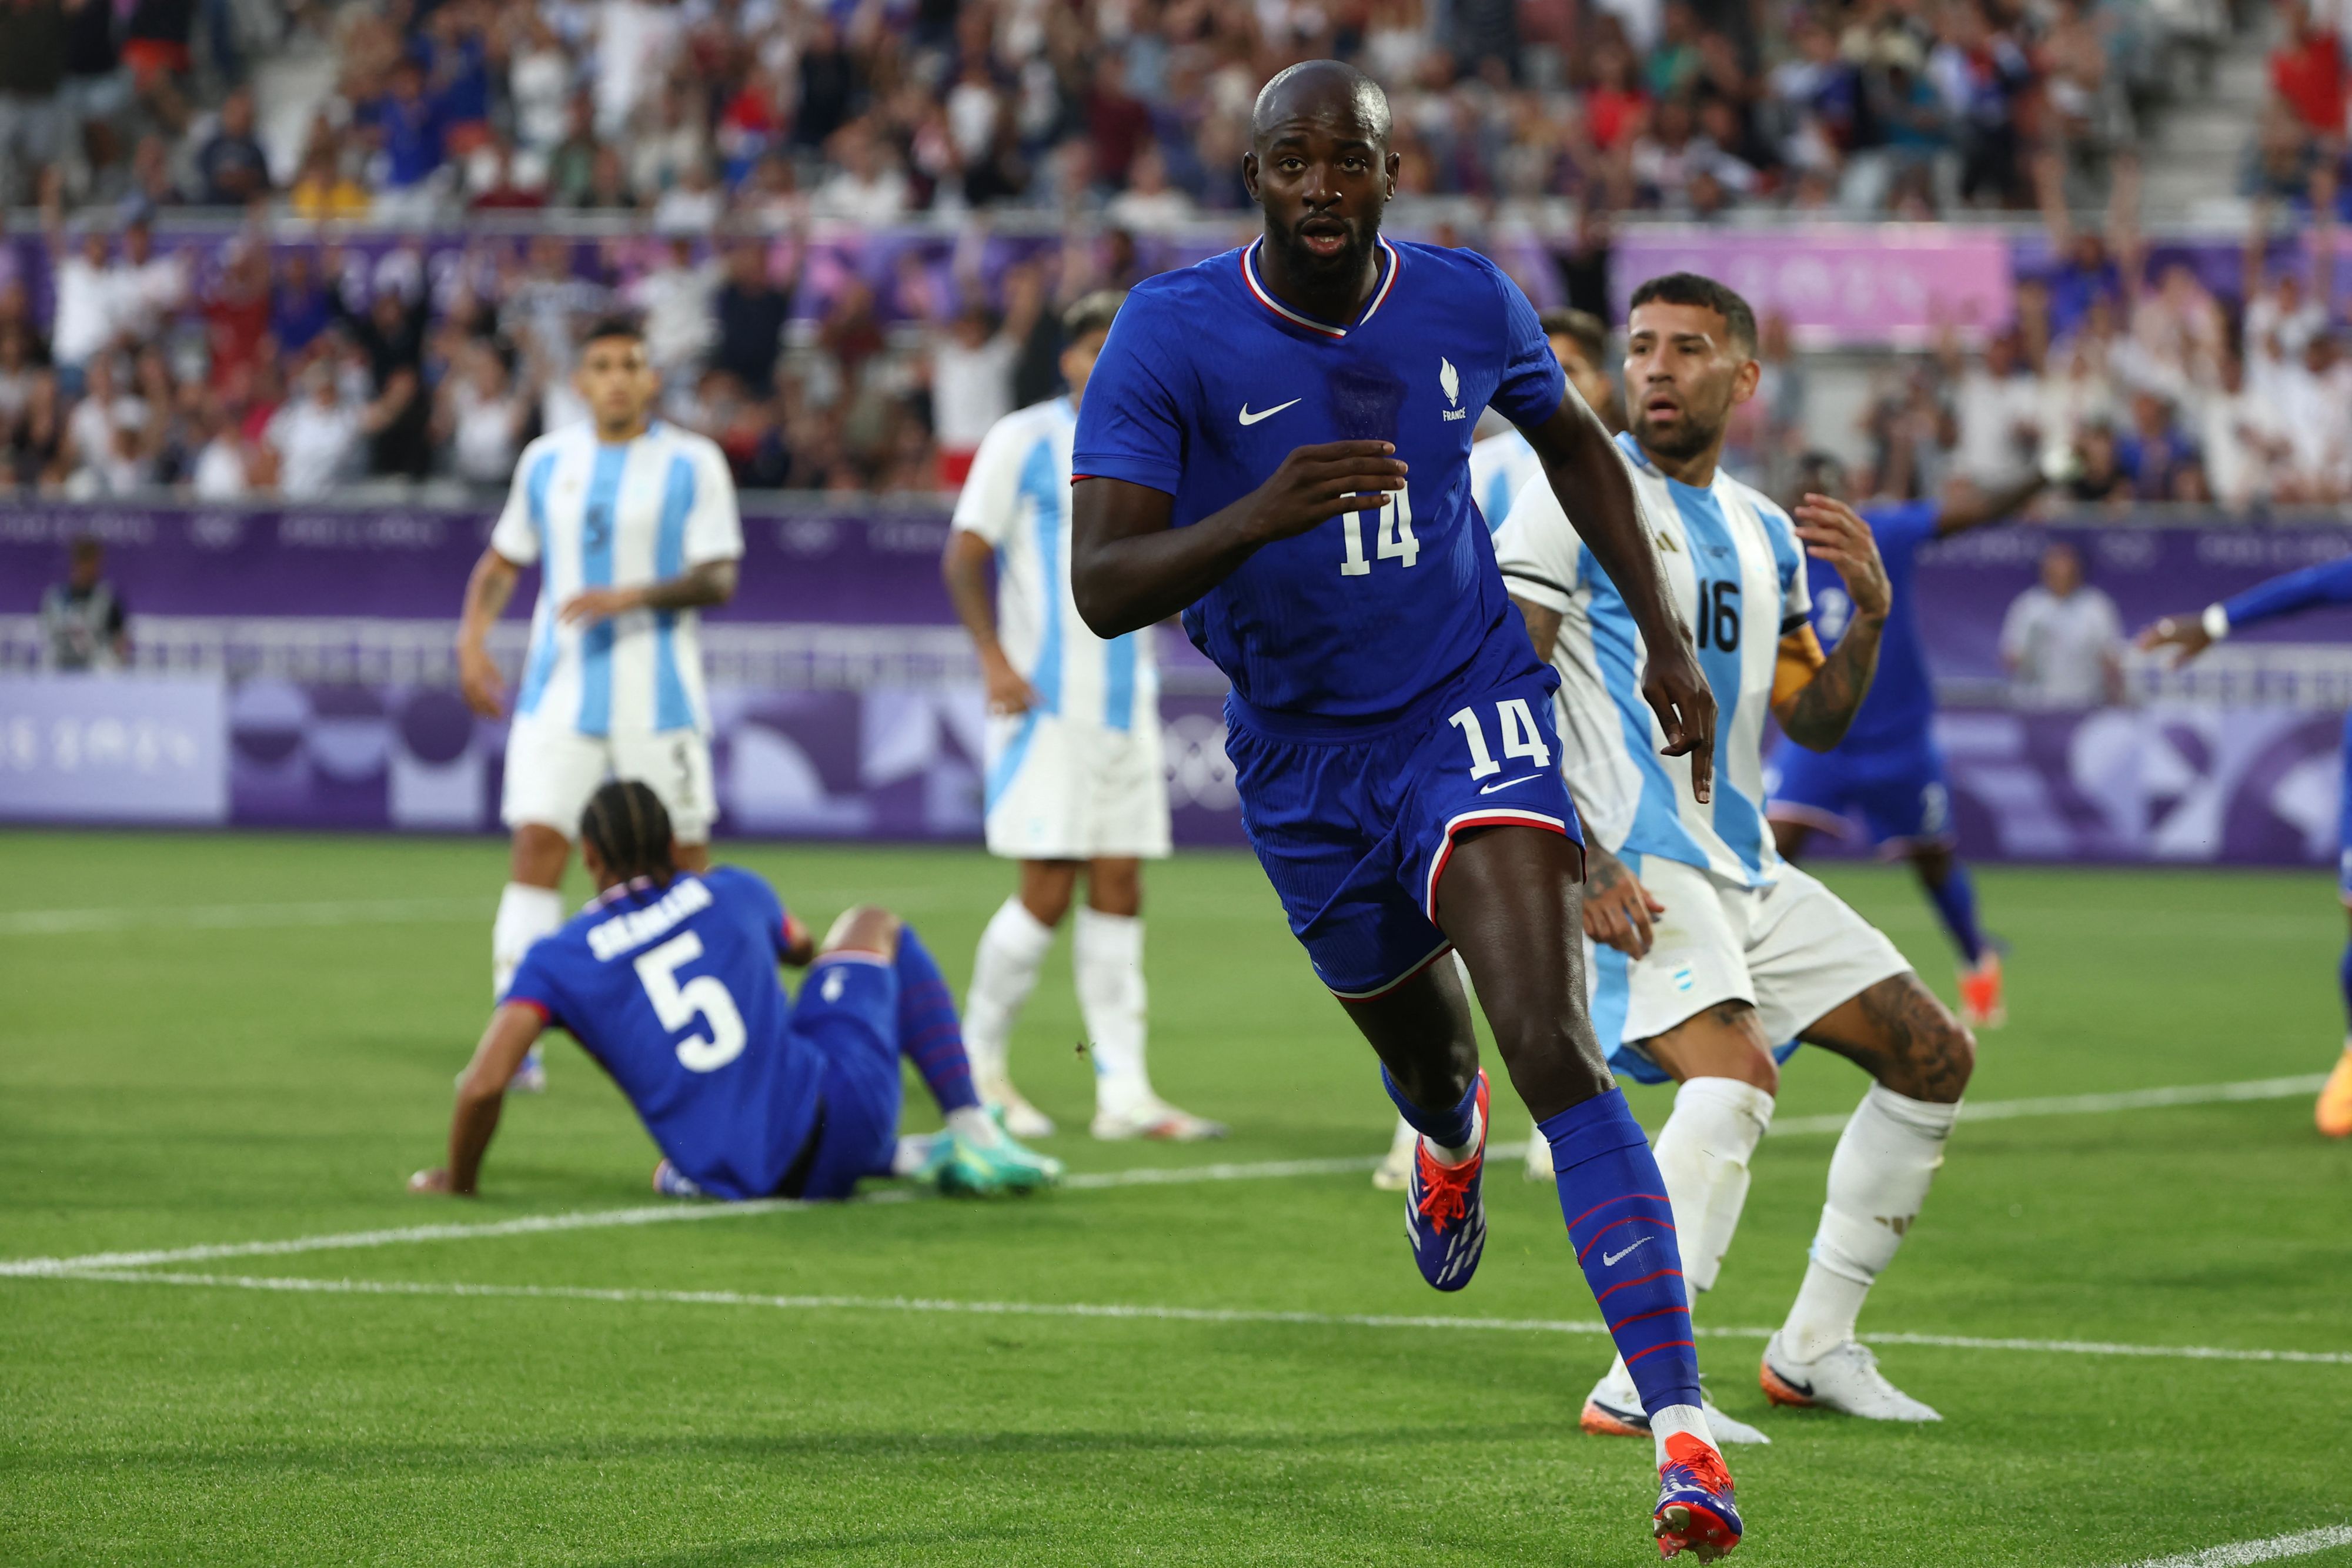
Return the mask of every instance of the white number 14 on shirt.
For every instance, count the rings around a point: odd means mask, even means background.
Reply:
[[[1496,705],[1505,758],[1524,758],[1538,768],[1549,768],[1552,758],[1526,699],[1507,698]],[[1472,760],[1470,777],[1474,779],[1486,779],[1503,768],[1489,750],[1481,719],[1474,708],[1465,707],[1451,715],[1447,722],[1462,731]]]
[[[1406,569],[1415,565],[1420,548],[1412,531],[1409,489],[1391,493],[1377,513],[1376,553],[1379,559],[1399,559]],[[1351,511],[1341,514],[1345,553],[1340,570],[1343,576],[1369,575],[1372,566],[1363,551],[1362,513]]]

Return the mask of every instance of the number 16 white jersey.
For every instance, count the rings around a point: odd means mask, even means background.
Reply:
[[[591,735],[709,729],[695,610],[635,612],[584,628],[558,622],[560,606],[584,588],[650,586],[711,561],[740,559],[743,547],[735,491],[723,453],[703,437],[658,422],[628,444],[607,445],[586,422],[548,433],[526,447],[517,465],[509,498],[489,540],[492,550],[517,566],[541,565],[542,579],[515,715]]]
[[[1617,436],[1674,601],[1693,634],[1697,658],[1717,704],[1713,801],[1702,807],[1691,796],[1689,758],[1659,756],[1664,737],[1639,686],[1646,651],[1623,598],[1570,524],[1547,482],[1523,486],[1494,542],[1507,586],[1513,596],[1557,612],[1563,617],[1551,661],[1563,681],[1556,700],[1568,781],[1582,821],[1606,849],[1660,856],[1708,870],[1736,884],[1757,888],[1772,883],[1780,866],[1765,818],[1761,749],[1782,636],[1805,625],[1810,607],[1801,547],[1788,515],[1760,493],[1721,472],[1704,489],[1672,481],[1649,462],[1629,434]]]

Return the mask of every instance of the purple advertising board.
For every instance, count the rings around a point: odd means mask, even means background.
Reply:
[[[0,821],[220,825],[230,819],[226,688],[218,678],[51,676],[0,678]]]
[[[1868,342],[1881,346],[1925,343],[1945,326],[1988,330],[2008,320],[2013,309],[2011,244],[2004,231],[1938,225],[1833,225],[1760,232],[1742,228],[1630,226],[1618,236],[1611,267],[1616,319],[1622,322],[1631,293],[1643,280],[1666,273],[1691,271],[1714,277],[1741,292],[1760,318],[1781,316],[1803,342]]]
[[[62,576],[66,541],[87,533],[109,542],[108,572],[135,614],[226,617],[375,617],[454,622],[467,574],[488,535],[489,509],[415,507],[239,510],[34,504],[0,510],[0,614],[34,612],[43,587]],[[2084,554],[2093,584],[2114,599],[2127,628],[2215,601],[2282,571],[2352,553],[2352,528],[2318,526],[2136,526],[2123,518],[2092,527],[2020,527],[1979,530],[1927,547],[1918,569],[1919,620],[1938,678],[1979,683],[2000,677],[1999,631],[2010,605],[2034,582],[2040,556],[2054,541],[2071,542]],[[949,531],[948,510],[935,502],[856,510],[782,503],[772,512],[749,502],[744,518],[747,556],[737,599],[711,617],[719,622],[887,626],[954,624],[937,565]],[[2352,641],[2352,610],[2312,612],[2285,626],[2256,629],[2248,640]],[[530,615],[533,579],[528,578],[509,615]],[[1172,637],[1165,642],[1181,662],[1190,652]]]
[[[477,719],[451,690],[432,686],[180,680],[0,678],[0,821],[140,821],[320,830],[476,832],[497,831],[504,727]],[[2342,716],[2287,707],[2240,708],[2163,703],[2081,714],[1961,706],[1938,717],[1961,849],[1974,858],[2008,861],[2328,865],[2336,859]],[[775,691],[720,686],[711,693],[722,837],[975,842],[981,834],[983,711],[977,689],[876,686],[860,691]],[[1161,699],[1167,771],[1177,843],[1187,848],[1244,844],[1219,699],[1184,693]]]

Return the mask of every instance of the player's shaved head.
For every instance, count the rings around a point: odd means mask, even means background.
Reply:
[[[1385,92],[1376,81],[1354,66],[1333,58],[1304,61],[1281,70],[1262,88],[1253,108],[1251,128],[1254,149],[1263,157],[1272,139],[1289,124],[1308,120],[1334,121],[1352,127],[1377,150],[1387,152],[1392,130],[1392,115]]]
[[[1350,318],[1377,274],[1373,254],[1382,213],[1394,190],[1400,157],[1389,148],[1392,121],[1387,97],[1378,84],[1350,64],[1320,58],[1295,65],[1276,75],[1259,93],[1252,115],[1253,143],[1243,162],[1244,184],[1265,215],[1265,240],[1262,253],[1271,284],[1310,310],[1340,319]]]

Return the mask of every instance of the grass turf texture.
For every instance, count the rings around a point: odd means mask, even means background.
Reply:
[[[1575,1414],[1609,1354],[1601,1337],[1360,1327],[984,1317],[717,1305],[291,1294],[0,1278],[0,1562],[33,1563],[1637,1563],[1648,1560],[1649,1445],[1580,1437]],[[402,1179],[440,1157],[451,1082],[484,1019],[488,923],[503,852],[484,841],[20,834],[0,836],[0,1256],[58,1256],[644,1204],[654,1152],[614,1089],[568,1042],[551,1051],[552,1092],[510,1104],[475,1204],[406,1197]],[[1883,1364],[1948,1420],[1911,1430],[1766,1408],[1753,1379],[1758,1340],[1702,1345],[1717,1401],[1778,1440],[1734,1454],[1754,1564],[2116,1563],[2342,1521],[2352,1452],[2352,1369],[1889,1346]],[[984,1207],[926,1202],[188,1265],[267,1276],[1591,1320],[1551,1191],[1498,1166],[1488,1180],[1492,1240],[1473,1288],[1440,1301],[1412,1273],[1395,1207],[1360,1175],[1075,1192]],[[1965,1125],[1925,1217],[1863,1319],[1869,1330],[2344,1351],[2352,1148],[2322,1145],[2301,1099]],[[1987,1037],[1973,1096],[1984,1100],[2317,1072],[2340,1036],[2330,976],[2342,928],[2322,876],[1987,871],[1988,922],[2011,939],[2011,1028]],[[1368,1053],[1314,982],[1254,863],[1203,854],[1152,869],[1148,881],[1155,1076],[1171,1099],[1234,1124],[1230,1144],[1193,1150],[1052,1140],[1078,1170],[1377,1154],[1391,1123]],[[885,901],[916,920],[960,987],[981,925],[1009,885],[1005,869],[969,852],[729,847],[819,925],[850,901]],[[1801,1276],[1832,1139],[1790,1136],[1761,1149],[1745,1224],[1702,1324],[1776,1325]],[[1018,1082],[1066,1127],[1082,1127],[1090,1098],[1064,944],[1048,966],[1015,1046]],[[1948,990],[1950,965],[1923,903],[1900,874],[1870,867],[1831,879]],[[1807,1051],[1786,1071],[1784,1116],[1845,1111],[1864,1082],[1846,1063]],[[353,900],[416,900],[387,909],[210,917],[290,924],[189,925],[177,910]],[[35,936],[11,910],[119,907],[143,925]],[[1633,1092],[1654,1127],[1666,1095]]]

